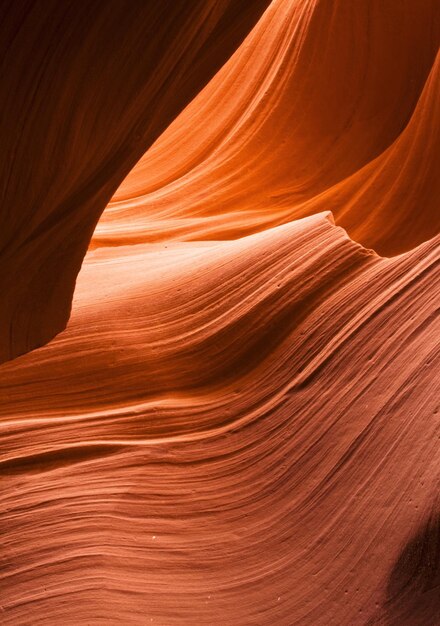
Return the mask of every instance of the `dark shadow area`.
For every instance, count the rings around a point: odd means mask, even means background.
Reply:
[[[420,530],[406,545],[395,564],[389,578],[387,588],[387,596],[382,619],[377,623],[389,626],[393,625],[406,626],[438,626],[440,622],[440,515],[436,514],[431,516],[426,523]]]

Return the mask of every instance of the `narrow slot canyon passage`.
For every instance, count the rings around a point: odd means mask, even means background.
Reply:
[[[193,0],[187,3],[113,0],[84,5],[32,1],[6,4],[2,45],[18,54],[15,71],[7,64],[11,85],[3,100],[27,98],[18,112],[29,153],[9,136],[3,158],[18,196],[5,215],[3,266],[5,303],[0,323],[0,493],[0,622],[5,625],[316,626],[438,626],[440,429],[439,382],[439,194],[440,10],[435,0],[282,0],[242,2]],[[49,122],[45,110],[64,113]],[[21,186],[15,177],[22,166]]]

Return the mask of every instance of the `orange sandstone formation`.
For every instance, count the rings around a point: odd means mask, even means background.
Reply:
[[[228,239],[329,209],[355,239],[387,256],[408,250],[440,231],[438,200],[440,119],[439,114],[439,65],[432,68],[440,41],[440,14],[438,2],[379,0],[356,2],[292,2],[274,1],[252,33],[220,72],[157,141],[124,181],[95,231],[93,246],[173,239]]]
[[[150,148],[121,185],[100,220],[79,274],[68,327],[47,345],[0,366],[0,521],[3,539],[0,614],[2,625],[158,624],[164,626],[438,626],[440,613],[440,456],[438,315],[440,242],[438,201],[439,123],[439,11],[437,2],[426,0],[331,0],[273,0],[243,44],[237,43],[265,3],[206,2],[164,5],[154,24],[158,42],[169,44],[169,59],[187,59],[192,88],[181,94],[177,73],[167,66],[168,96],[148,105],[128,90],[108,112],[123,140],[127,106],[156,115],[148,144],[216,68],[226,43],[237,51]],[[155,3],[136,3],[127,27],[121,3],[98,3],[113,26],[129,37]],[[107,191],[124,171],[112,138],[106,148],[119,173],[109,177],[98,150],[83,161],[83,176],[91,176],[92,156],[100,166]],[[183,28],[196,28],[192,11],[214,11],[211,42],[206,49]],[[136,61],[134,41],[123,40],[114,80],[122,91],[124,58],[131,58],[136,77],[150,57]],[[34,241],[58,241],[59,224],[43,222]],[[75,219],[84,245],[91,233],[81,228],[82,203],[66,219]],[[39,309],[19,312],[38,327]],[[46,276],[65,269],[49,264]],[[45,161],[35,168],[50,177]],[[188,60],[200,49],[195,68]],[[76,47],[71,62],[81,66]],[[72,102],[71,116],[81,115]]]
[[[398,564],[426,521],[436,514],[439,471],[438,397],[431,373],[438,366],[436,300],[439,249],[435,240],[395,259],[385,260],[355,244],[323,214],[230,242],[141,245],[97,250],[89,255],[81,272],[70,327],[49,345],[2,367],[1,397],[2,471],[7,488],[2,495],[4,533],[3,624],[26,624],[32,613],[33,623],[186,624],[344,624],[393,623],[434,625],[438,609],[437,578],[425,580],[412,567],[424,573],[432,560],[430,543],[424,542],[418,563]],[[413,585],[407,601],[406,577]]]

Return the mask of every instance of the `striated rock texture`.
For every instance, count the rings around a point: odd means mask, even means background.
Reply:
[[[440,40],[440,9],[437,0],[293,1],[274,1],[247,40],[210,83],[149,150],[120,187],[95,232],[94,245],[131,243],[166,239],[228,239],[329,209],[353,238],[387,256],[405,252],[440,231],[439,191],[440,151],[440,58],[435,62]]]
[[[6,625],[158,624],[162,626],[434,626],[440,625],[440,447],[439,360],[440,229],[439,192],[440,8],[436,0],[273,0],[265,11],[259,2],[137,3],[19,3],[23,22],[46,11],[52,29],[77,19],[92,51],[99,49],[99,33],[124,32],[113,57],[101,56],[108,73],[85,81],[84,91],[54,62],[66,92],[52,126],[37,103],[47,97],[42,85],[29,76],[35,92],[24,119],[33,119],[26,158],[16,136],[16,167],[35,171],[15,201],[40,188],[41,197],[63,191],[74,202],[27,218],[17,210],[11,236],[10,267],[19,272],[24,258],[29,269],[22,280],[10,273],[4,320],[19,320],[3,358],[10,357],[61,330],[76,272],[102,206],[147,145],[160,135],[118,188],[98,223],[78,278],[68,327],[46,345],[0,366],[0,525],[1,529],[0,622]],[[51,275],[64,287],[26,307],[15,297]],[[166,89],[150,100],[146,95],[156,54],[165,59]],[[88,51],[62,40],[74,66],[90,74]],[[93,118],[101,148],[88,145],[79,120],[86,109]],[[52,142],[72,154],[55,174],[48,166]],[[42,43],[35,38],[35,68],[49,76]],[[94,166],[100,181],[88,197],[74,193],[80,180],[95,181]],[[129,128],[135,117],[151,129],[131,144]],[[147,24],[151,38],[145,57],[137,58]],[[31,150],[35,136],[48,154],[39,160]],[[65,311],[42,325],[40,312]],[[72,120],[58,136],[60,113]],[[149,73],[143,88],[126,83]],[[57,248],[64,260],[54,261]]]

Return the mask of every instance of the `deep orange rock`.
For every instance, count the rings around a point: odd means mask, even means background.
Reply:
[[[329,209],[354,239],[388,257],[410,249],[439,232],[438,185],[440,164],[439,69],[435,61],[440,39],[440,13],[436,0],[417,1],[371,0],[364,2],[288,2],[280,0],[273,2],[251,34],[226,65],[144,156],[119,188],[97,228],[91,246],[166,240],[228,239]]]

